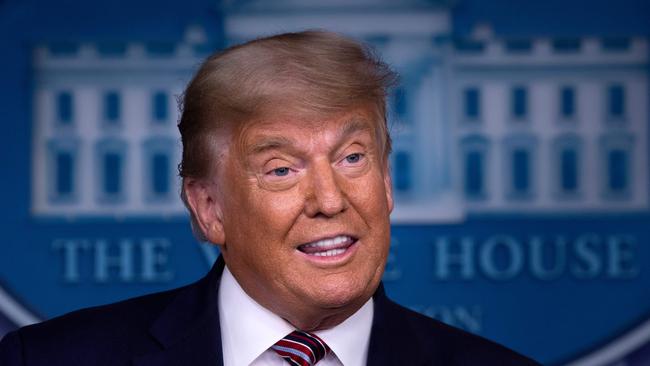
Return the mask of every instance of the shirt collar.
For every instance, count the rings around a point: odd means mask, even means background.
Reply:
[[[219,311],[223,353],[225,364],[238,365],[248,365],[256,358],[279,340],[294,330],[290,324],[259,304],[246,294],[226,266],[223,273],[219,290]]]
[[[291,324],[262,306],[246,294],[226,266],[223,273],[219,289],[219,311],[222,341],[223,358],[226,364],[237,365],[248,365],[275,343],[295,329]],[[344,366],[348,366],[365,365],[366,361],[373,315],[373,303],[371,298],[353,315],[337,326],[326,330],[314,332],[325,341]]]
[[[348,366],[359,366],[366,365],[367,355],[371,329],[373,316],[373,300],[371,297],[359,310],[340,324],[335,327],[325,330],[315,332],[330,348],[336,355],[343,365]]]

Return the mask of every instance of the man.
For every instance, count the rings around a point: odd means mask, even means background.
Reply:
[[[352,40],[330,33],[312,31],[268,37],[233,47],[207,59],[187,88],[179,127],[184,147],[180,173],[183,179],[182,196],[191,213],[193,229],[198,237],[220,246],[222,255],[206,278],[187,287],[73,313],[11,333],[1,342],[0,357],[2,365],[309,365],[527,365],[536,363],[503,347],[405,309],[387,299],[380,284],[390,244],[389,215],[393,207],[388,161],[390,139],[386,124],[385,91],[393,84],[396,76],[367,49]]]

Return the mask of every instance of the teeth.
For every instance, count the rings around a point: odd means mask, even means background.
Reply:
[[[344,250],[346,249],[333,249],[322,252],[319,252],[313,253],[313,255],[318,256],[333,256],[341,254],[346,251]]]
[[[324,248],[340,244],[347,241],[351,240],[352,239],[348,236],[341,235],[334,238],[325,239],[317,241],[312,243],[306,244],[302,247],[307,248]],[[326,253],[330,251],[325,252]]]

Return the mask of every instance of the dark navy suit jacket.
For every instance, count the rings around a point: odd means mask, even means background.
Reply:
[[[218,306],[218,287],[225,262],[220,258],[207,276],[193,284],[173,290],[141,297],[109,305],[81,310],[9,333],[0,341],[0,365],[96,366],[143,365],[167,366],[179,365],[196,365],[215,366],[222,365],[221,340]],[[368,354],[368,365],[536,365],[536,363],[501,346],[406,309],[389,300],[381,286],[374,296],[375,309]]]

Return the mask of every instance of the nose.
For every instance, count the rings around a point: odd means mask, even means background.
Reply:
[[[333,217],[342,212],[347,208],[347,201],[339,183],[337,179],[336,173],[328,161],[321,161],[314,164],[309,174],[307,198],[305,204],[305,212],[308,217],[316,217],[320,216]]]

